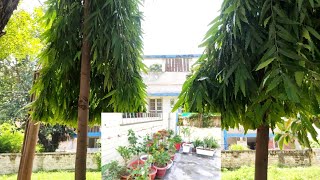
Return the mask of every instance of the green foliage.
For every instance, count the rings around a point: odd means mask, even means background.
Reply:
[[[42,33],[43,29],[38,23],[39,19],[43,14],[43,11],[40,9],[36,9],[31,15],[27,11],[21,10],[15,11],[8,23],[5,29],[6,34],[0,38],[0,61],[9,57],[12,56],[18,59],[24,59],[27,55],[33,59],[39,54],[43,46],[39,38],[40,33]]]
[[[153,64],[149,67],[149,71],[152,72],[162,72],[162,65],[160,64]]]
[[[285,168],[281,168],[273,166],[269,166],[268,171],[269,171],[268,175],[268,179],[277,180],[313,180],[318,179],[319,175],[320,168],[318,167],[303,167]],[[254,178],[254,167],[250,167],[244,166],[239,169],[232,171],[223,171],[222,174],[222,180],[253,180]]]
[[[190,141],[191,131],[190,127],[182,127],[181,130],[182,135],[183,133],[184,138],[188,138],[189,143]]]
[[[0,120],[0,124],[2,120],[3,122],[15,121],[22,122],[27,119],[28,111],[27,109],[21,109],[30,102],[30,96],[28,92],[31,89],[33,76],[33,70],[35,67],[35,63],[29,58],[19,60],[11,58],[7,58],[9,59],[0,60]]]
[[[0,153],[16,153],[20,152],[22,147],[23,139],[24,136],[22,132],[18,130],[17,129],[15,126],[8,123],[4,123],[0,125]]]
[[[311,148],[320,148],[320,144],[319,141],[320,142],[318,138],[318,142],[314,141],[311,141],[310,144]]]
[[[205,36],[202,46],[205,47],[205,51],[194,66],[194,72],[185,82],[177,103],[173,109],[173,111],[182,106],[186,112],[220,112],[222,119],[222,128],[235,128],[241,125],[247,130],[256,129],[262,125],[267,125],[273,129],[278,122],[282,123],[281,117],[295,117],[300,114],[301,126],[297,126],[299,143],[309,147],[308,132],[315,138],[317,134],[312,125],[313,117],[320,113],[320,65],[320,41],[319,37],[320,25],[319,19],[320,1],[304,1],[300,0],[286,1],[260,0],[256,1],[224,0],[220,16],[213,20],[210,28]]]
[[[180,135],[175,135],[175,137],[174,135],[172,139],[174,143],[181,143],[182,141],[182,139]]]
[[[150,164],[151,164],[153,160],[153,156],[149,156],[146,162],[141,166],[141,165],[139,166],[135,169],[131,169],[131,171],[130,175],[136,180],[149,180],[150,178],[149,179]]]
[[[121,156],[124,160],[126,165],[127,165],[127,163],[130,159],[132,157],[132,153],[130,149],[131,148],[129,148],[125,146],[120,146],[116,149],[117,151]]]
[[[55,124],[56,125],[45,124],[41,124],[40,127],[38,136],[39,138],[39,143],[42,144],[45,152],[55,152],[55,150],[59,147],[59,143],[62,141],[65,141],[71,138],[75,135],[75,133],[74,129],[69,128],[63,125]]]
[[[37,144],[36,147],[36,151],[35,149],[36,153],[40,153],[45,152],[45,149],[43,145],[41,144]]]
[[[155,165],[158,167],[166,167],[166,166],[170,159],[170,156],[167,151],[156,151],[153,155]]]
[[[245,146],[240,144],[232,144],[228,149],[228,150],[237,151],[247,150],[249,149]]]
[[[99,152],[95,154],[95,158],[97,163],[98,169],[98,171],[102,171],[101,160],[101,152]]]
[[[141,112],[145,109],[146,99],[145,85],[142,80],[140,73],[146,69],[142,62],[141,15],[139,11],[140,0],[124,0],[118,1],[104,0],[90,1],[90,16],[87,29],[82,29],[82,23],[83,5],[81,1],[64,1],[48,0],[47,3],[48,8],[43,19],[44,19],[48,29],[43,35],[44,40],[47,45],[40,57],[40,76],[33,88],[32,92],[36,93],[37,99],[32,105],[33,109],[32,116],[34,120],[72,125],[76,125],[77,118],[78,100],[80,88],[80,66],[82,35],[84,31],[88,32],[91,48],[90,99],[89,120],[92,124],[100,123],[101,112]]]
[[[102,172],[101,170],[102,175],[102,179],[105,180],[112,180],[119,179],[120,177],[120,173],[123,171],[124,167],[120,165],[119,164],[117,161],[113,161],[103,166],[102,167]]]
[[[201,146],[205,145],[204,144],[203,141],[202,141],[198,138],[194,140],[196,141],[193,142],[193,144],[195,148]]]
[[[204,148],[215,149],[213,148],[218,148],[219,146],[218,142],[212,137],[205,137],[203,140],[203,144]]]

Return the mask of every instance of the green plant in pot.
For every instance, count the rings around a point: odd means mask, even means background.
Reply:
[[[151,163],[153,162],[153,158],[154,157],[150,156],[143,165],[140,166],[135,169],[132,169],[130,174],[133,179],[138,180],[154,180],[157,172],[157,169],[155,167],[151,167]]]
[[[181,146],[182,140],[181,136],[179,135],[175,135],[174,137],[173,135],[172,141],[174,142],[176,150],[179,151]]]
[[[202,141],[198,138],[197,137],[193,143],[193,147],[194,145],[193,151],[196,151],[196,148],[199,147],[203,146],[203,141]]]
[[[124,169],[122,169],[120,173],[121,179],[128,179],[130,177],[130,173],[127,167],[128,166],[128,162],[132,156],[132,152],[131,151],[128,147],[122,146],[120,146],[116,149],[119,154],[120,154],[123,159],[125,164]]]
[[[181,130],[181,131],[184,135],[185,140],[187,137],[188,139],[188,141],[187,142],[182,144],[183,149],[183,153],[189,153],[192,147],[192,144],[190,143],[191,131],[190,127],[183,127]]]
[[[143,165],[144,163],[144,161],[140,160],[140,155],[145,149],[143,143],[138,143],[138,138],[135,133],[131,128],[129,131],[128,129],[128,141],[130,145],[129,144],[129,149],[136,160],[133,161],[128,164],[128,167],[131,168],[135,169],[136,168]]]
[[[200,146],[196,147],[196,153],[201,155],[212,156],[214,155],[215,149],[219,147],[218,142],[212,137],[207,137],[203,139],[203,146]]]
[[[206,139],[205,137],[203,141],[204,145],[204,148],[210,149],[214,149],[219,147],[219,146],[216,140],[212,137],[206,137]]]
[[[155,175],[159,178],[163,178],[165,175],[167,168],[168,162],[170,161],[170,157],[167,151],[159,151],[155,152],[153,156],[154,158],[154,166],[157,170],[157,175]]]
[[[102,179],[107,180],[111,180],[120,179],[122,173],[127,171],[127,168],[124,166],[118,165],[120,164],[116,161],[113,161],[103,166],[102,167],[101,172],[102,170]]]
[[[168,152],[170,156],[171,160],[174,160],[176,149],[174,141],[171,139],[169,139],[168,142]]]

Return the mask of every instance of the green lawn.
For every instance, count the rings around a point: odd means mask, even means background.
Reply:
[[[268,179],[273,180],[316,180],[320,178],[320,167],[312,166],[314,167],[303,167],[287,168],[283,168],[272,166],[268,168]],[[253,180],[254,178],[254,167],[247,167],[245,166],[233,171],[230,171],[226,170],[222,172],[222,180]]]
[[[61,171],[59,172],[37,172],[32,174],[32,180],[74,180],[74,172],[71,172]],[[87,180],[101,180],[101,172],[87,172]],[[17,174],[13,174],[11,175],[0,175],[0,179],[3,180],[16,180],[17,178]]]

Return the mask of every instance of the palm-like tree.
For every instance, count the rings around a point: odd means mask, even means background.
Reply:
[[[61,1],[50,0],[46,3],[48,7],[44,19],[49,27],[48,31],[43,34],[47,46],[40,58],[40,75],[34,86],[32,91],[37,98],[32,104],[31,116],[33,120],[77,126],[77,148],[75,174],[76,179],[85,179],[86,171],[87,133],[88,120],[91,124],[100,123],[101,112],[124,112],[143,111],[146,97],[145,86],[139,73],[145,70],[142,60],[141,15],[139,8],[140,0],[121,0],[117,1],[107,0],[84,1],[74,0]]]
[[[299,140],[303,144],[308,145],[307,131],[311,133],[314,138],[317,134],[312,125],[314,115],[319,114],[320,96],[320,47],[320,20],[320,1],[295,0],[291,1],[261,0],[224,0],[221,9],[221,14],[212,23],[205,37],[203,45],[206,49],[195,66],[195,72],[187,80],[184,85],[175,109],[182,105],[189,112],[220,112],[222,119],[222,127],[227,129],[242,126],[247,129],[257,129],[255,168],[255,180],[267,180],[269,127],[273,130],[277,122],[282,122],[282,117],[295,117],[300,113],[303,128]]]

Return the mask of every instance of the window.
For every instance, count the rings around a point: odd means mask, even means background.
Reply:
[[[189,62],[192,60],[189,58],[177,58],[173,59],[166,59],[165,71],[168,72],[189,72]]]
[[[162,99],[150,99],[149,102],[149,112],[152,113],[162,113]]]
[[[88,138],[88,148],[100,148],[100,144],[98,143],[99,139],[98,137],[90,138],[92,137]]]

